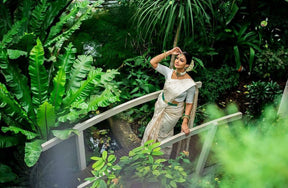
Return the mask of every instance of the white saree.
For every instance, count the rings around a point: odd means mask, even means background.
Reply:
[[[184,109],[184,102],[180,102],[177,106],[173,106],[166,103],[171,102],[178,96],[196,84],[192,79],[167,79],[164,86],[163,92],[161,92],[156,103],[155,102],[155,107],[154,114],[151,120],[148,124],[145,130],[141,145],[144,145],[145,142],[149,140],[159,141],[160,142],[165,139],[174,135],[174,128],[179,119],[182,117]],[[170,157],[172,146],[168,146],[170,147],[162,148],[162,150],[164,153],[163,157],[168,159]],[[193,104],[197,97],[194,96]],[[166,101],[163,101],[163,93]],[[196,91],[197,93],[197,86]]]

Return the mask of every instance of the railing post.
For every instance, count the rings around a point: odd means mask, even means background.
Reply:
[[[206,136],[206,138],[203,145],[199,158],[196,168],[196,174],[199,176],[202,172],[208,157],[212,144],[213,141],[215,136],[218,125],[217,123],[213,123],[215,124],[211,127]]]
[[[84,170],[86,167],[86,155],[85,151],[84,136],[83,131],[79,131],[79,135],[76,135],[76,145],[77,151],[78,165],[80,170]]]
[[[279,106],[278,113],[279,115],[283,117],[287,116],[288,112],[288,80],[287,80],[285,88],[283,92],[282,98]]]

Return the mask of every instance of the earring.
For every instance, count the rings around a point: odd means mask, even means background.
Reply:
[[[192,70],[193,70],[194,64],[194,60],[192,60],[190,64],[187,68],[186,71],[188,72]]]

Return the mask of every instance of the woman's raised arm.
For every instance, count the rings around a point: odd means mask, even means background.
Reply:
[[[157,68],[159,62],[160,62],[165,58],[170,55],[177,55],[183,52],[181,50],[179,47],[174,47],[174,48],[168,51],[158,55],[154,57],[150,60],[150,63],[154,69]]]

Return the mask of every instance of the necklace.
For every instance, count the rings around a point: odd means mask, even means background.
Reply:
[[[186,73],[186,71],[182,72],[177,72],[177,70],[175,70],[176,75],[177,77],[184,76]]]

